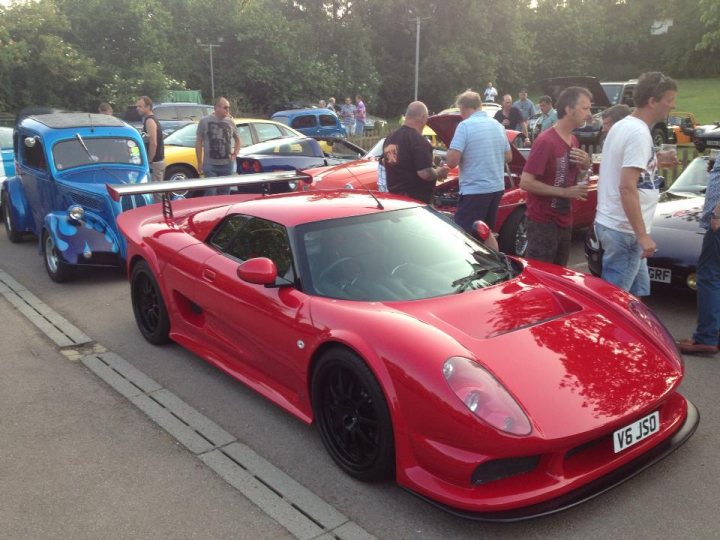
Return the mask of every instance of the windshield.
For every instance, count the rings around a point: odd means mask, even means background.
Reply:
[[[701,157],[697,157],[688,165],[667,191],[677,193],[679,192],[688,193],[704,193],[707,187],[709,174],[708,169],[708,160]]]
[[[56,167],[59,171],[85,165],[108,164],[143,165],[143,161],[139,146],[134,140],[126,138],[119,138],[78,137],[56,143],[53,148],[53,159]]]
[[[182,127],[171,134],[164,139],[164,145],[173,145],[177,146],[190,147],[194,148],[195,146],[197,130],[197,124],[193,123]]]
[[[506,262],[504,255],[495,253],[460,230],[446,217],[429,207],[421,207],[385,212],[369,215],[310,223],[296,228],[296,240],[300,253],[303,281],[312,293],[325,297],[361,301],[408,301],[460,293],[485,287],[508,279],[516,273]]]
[[[623,84],[600,83],[609,101],[612,105],[620,103],[622,88]]]

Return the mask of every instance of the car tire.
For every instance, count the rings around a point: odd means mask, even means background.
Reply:
[[[10,242],[15,243],[19,243],[23,241],[24,237],[23,233],[18,230],[11,211],[10,198],[9,192],[2,195],[2,207],[3,219],[7,235]]]
[[[705,142],[697,140],[693,142],[696,149],[699,153],[703,153],[706,149],[707,147]]]
[[[189,179],[198,178],[197,173],[190,167],[183,165],[170,165],[166,170],[164,176],[164,181],[175,181]]]
[[[391,418],[385,397],[380,386],[372,372],[359,356],[346,348],[334,347],[323,354],[318,361],[313,372],[311,390],[313,411],[322,442],[335,463],[347,474],[361,481],[371,482],[392,479],[395,469],[395,446]]]
[[[525,207],[521,206],[512,212],[505,221],[500,231],[498,238],[498,243],[500,251],[507,254],[523,257],[527,250],[527,221],[525,213]]]
[[[57,283],[63,283],[71,280],[75,274],[75,268],[63,261],[62,256],[59,252],[52,236],[45,230],[42,236],[42,245],[43,257],[46,270],[50,278]]]
[[[653,142],[654,146],[658,147],[667,142],[667,138],[664,131],[660,128],[656,128],[651,131],[651,135]]]
[[[133,268],[131,275],[131,300],[136,323],[143,337],[153,345],[163,345],[169,342],[170,321],[168,312],[158,284],[148,264],[144,261],[140,261]]]

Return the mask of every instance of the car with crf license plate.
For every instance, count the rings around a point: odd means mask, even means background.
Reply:
[[[631,295],[595,277],[545,263],[534,263],[497,253],[456,227],[445,215],[424,204],[391,194],[354,190],[314,191],[273,195],[229,195],[170,201],[166,182],[134,186],[107,186],[113,198],[161,193],[165,203],[123,213],[117,220],[128,245],[127,270],[132,308],[140,334],[151,344],[178,343],[243,383],[305,423],[315,425],[330,457],[343,472],[361,481],[395,480],[404,488],[452,513],[477,519],[510,521],[550,514],[587,500],[626,480],[673,451],[691,436],[699,420],[696,408],[678,392],[684,373],[683,361],[666,329],[647,307]],[[179,182],[182,189],[249,183],[306,181],[302,174],[286,172]]]
[[[3,182],[1,193],[5,228],[11,242],[21,242],[30,233],[37,238],[48,275],[57,283],[71,279],[78,267],[103,266],[122,266],[126,244],[116,228],[116,217],[128,209],[153,203],[153,199],[145,194],[126,198],[121,202],[112,201],[104,188],[107,182],[132,184],[146,182],[148,178],[148,163],[144,146],[138,131],[117,118],[102,114],[72,113],[59,113],[29,116],[21,120],[15,129],[13,140],[17,161],[16,175]]]
[[[696,270],[705,230],[698,227],[705,200],[709,171],[714,161],[707,156],[699,156],[690,162],[668,190],[661,194],[652,224],[651,235],[657,246],[657,252],[647,260],[652,287],[672,287],[680,290],[695,291],[697,283]],[[602,271],[602,249],[591,227],[585,241],[585,252],[589,268],[592,274],[599,276]]]

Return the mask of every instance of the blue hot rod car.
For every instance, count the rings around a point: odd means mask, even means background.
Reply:
[[[108,115],[81,113],[57,113],[30,116],[21,120],[14,131],[13,144],[18,166],[15,175],[3,183],[1,192],[5,226],[10,242],[21,242],[29,232],[36,236],[50,278],[57,282],[68,281],[78,266],[121,266],[125,255],[125,241],[117,230],[116,217],[125,210],[154,203],[149,195],[128,196],[116,203],[107,194],[105,183],[140,183],[148,181],[148,166],[145,147],[138,131],[118,119]]]

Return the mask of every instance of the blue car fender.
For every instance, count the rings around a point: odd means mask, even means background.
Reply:
[[[35,233],[33,225],[33,220],[29,204],[19,177],[15,176],[6,179],[2,186],[2,195],[3,199],[9,195],[10,206],[10,210],[15,227],[18,231]]]
[[[71,219],[66,212],[54,211],[46,215],[44,219],[44,230],[51,236],[58,251],[67,264],[77,264],[97,253],[109,253],[124,258],[125,248],[125,241],[119,237],[117,230],[96,214],[87,211],[82,219],[77,221]]]

